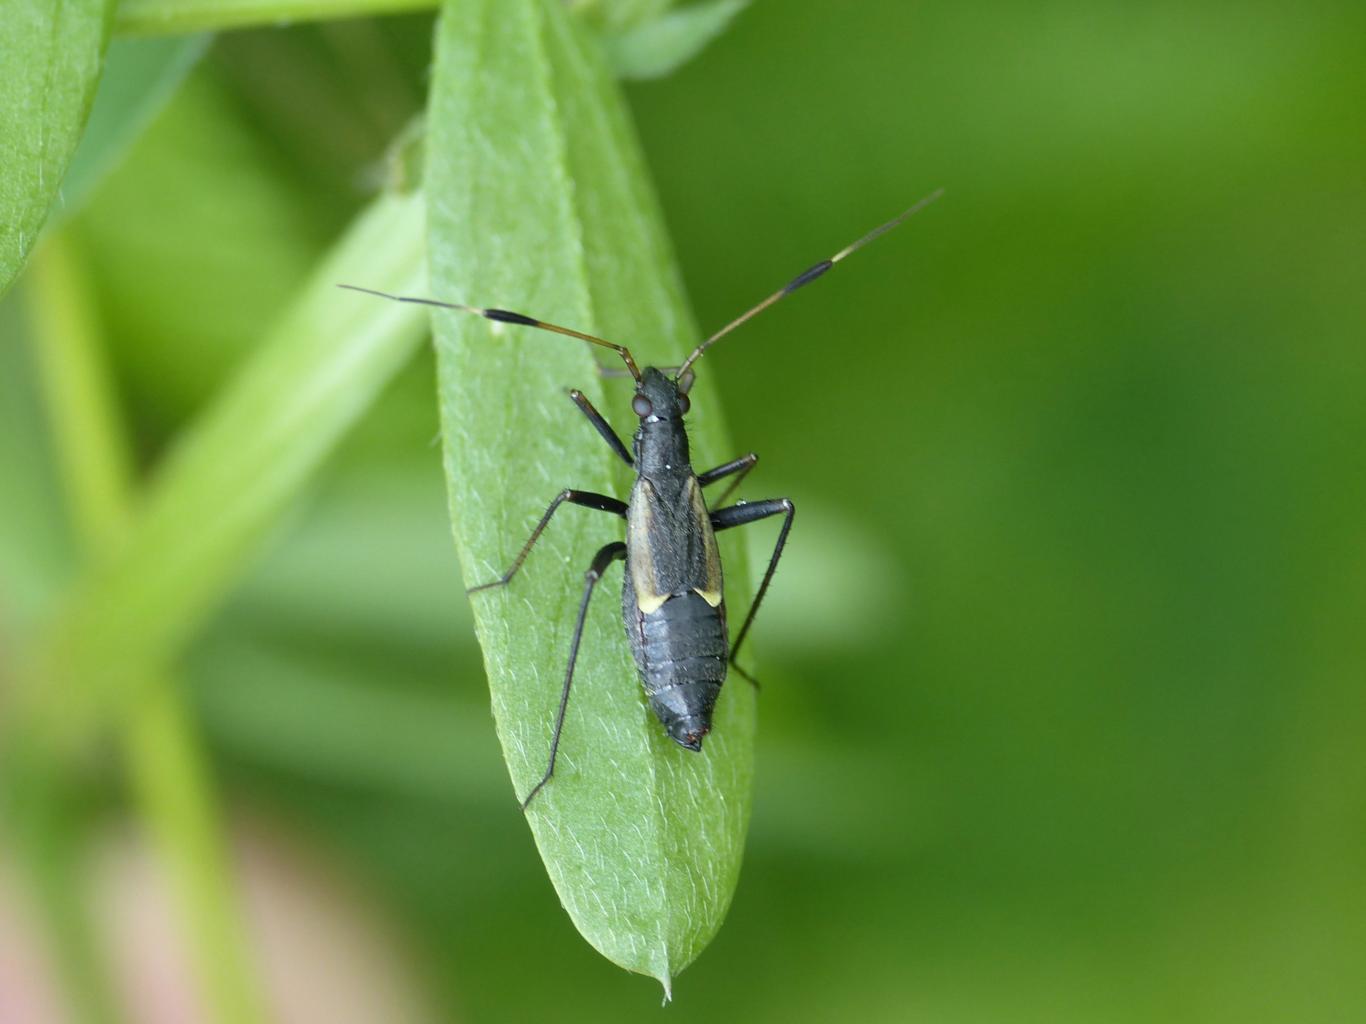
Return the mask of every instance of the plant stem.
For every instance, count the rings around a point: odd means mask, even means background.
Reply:
[[[107,367],[102,353],[96,316],[75,248],[65,232],[52,233],[33,260],[30,272],[31,299],[29,308],[43,395],[55,438],[60,473],[78,546],[89,556],[98,557],[109,550],[126,528],[132,486],[127,443],[115,406]]]
[[[391,15],[433,8],[436,0],[123,0],[116,11],[114,29],[119,35],[146,35],[179,34],[247,27],[257,25],[278,25],[291,22]]]
[[[231,859],[205,755],[173,679],[164,673],[149,680],[146,699],[129,720],[124,735],[130,777],[143,815],[164,858],[173,892],[192,942],[201,994],[214,1019],[224,1024],[243,1024],[264,1020],[258,986],[247,950],[238,894],[234,885]]]
[[[127,36],[168,35],[303,22],[393,15],[437,8],[440,0],[122,0],[114,13],[115,34]],[[672,5],[673,0],[565,0],[570,12],[597,26],[616,31],[624,30],[661,15]]]
[[[164,860],[196,959],[202,996],[214,1019],[225,1024],[245,1024],[262,1019],[256,987],[247,963],[244,938],[225,852],[225,837],[211,781],[173,679],[157,672],[145,687],[145,699],[128,718],[123,738],[135,795]],[[33,321],[45,394],[53,425],[72,522],[89,561],[103,559],[125,533],[129,522],[133,487],[128,448],[103,354],[97,317],[73,243],[61,232],[51,235],[33,263]]]
[[[262,537],[279,519],[344,433],[365,411],[426,335],[426,312],[414,307],[363,299],[336,289],[338,282],[361,281],[389,290],[412,291],[425,287],[422,197],[385,195],[373,202],[320,265],[298,300],[218,398],[180,438],[139,501],[138,514],[116,551],[85,574],[35,656],[50,685],[25,690],[29,725],[71,756],[86,748],[102,725],[119,721],[140,705],[152,675],[172,661],[237,579]],[[63,699],[79,691],[80,704]]]
[[[112,981],[89,909],[89,875],[84,857],[86,847],[85,820],[77,794],[68,779],[28,736],[9,734],[0,755],[0,794],[3,798],[7,848],[11,846],[35,896],[55,961],[55,975],[71,1019],[89,1024],[120,1024]]]

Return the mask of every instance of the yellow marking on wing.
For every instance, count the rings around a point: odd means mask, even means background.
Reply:
[[[722,593],[718,590],[706,590],[696,587],[692,589],[709,605],[714,608],[719,606],[722,600]]]
[[[693,588],[695,592],[714,608],[719,606],[722,600],[723,581],[719,550],[698,481],[694,477],[689,480],[689,495],[693,512],[696,517],[698,528],[702,534],[705,580],[704,584]]]
[[[653,594],[643,595],[637,587],[637,603],[642,613],[648,615],[658,610],[668,599],[671,595],[663,594]]]
[[[632,578],[638,606],[645,615],[657,610],[671,596],[666,593],[659,593],[658,576],[652,555],[652,548],[649,540],[654,494],[653,488],[648,481],[642,478],[632,499],[628,516],[628,542],[630,546]]]

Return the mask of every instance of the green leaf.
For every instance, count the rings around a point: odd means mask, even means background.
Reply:
[[[440,19],[428,137],[429,254],[433,293],[452,300],[509,308],[627,343],[642,364],[676,365],[697,338],[624,105],[595,46],[587,42],[556,0],[452,0]],[[691,754],[669,741],[646,707],[622,631],[618,568],[609,573],[590,610],[555,777],[527,811],[546,868],[570,916],[589,942],[622,967],[656,976],[664,983],[694,959],[720,926],[737,880],[750,807],[755,698],[743,683],[725,687],[704,752]],[[486,582],[507,567],[551,498],[566,485],[624,495],[630,478],[564,393],[577,386],[606,414],[627,412],[631,391],[624,381],[600,382],[589,346],[562,337],[452,313],[434,313],[447,474],[453,523],[467,584]],[[498,729],[517,795],[527,793],[543,771],[585,569],[598,546],[623,536],[620,520],[566,505],[511,586],[473,599]],[[734,458],[704,366],[695,391],[689,426],[698,465]],[[741,547],[722,535],[732,618],[750,594]]]
[[[5,5],[0,35],[0,176],[0,295],[4,294],[20,270],[46,218],[80,138],[98,81],[112,3],[105,0],[15,0]]]
[[[628,79],[647,79],[661,77],[671,73],[698,54],[730,24],[731,20],[748,5],[748,0],[712,0],[708,2],[684,7],[620,32],[607,34],[603,40],[610,61],[617,76]]]
[[[365,302],[334,287],[339,281],[364,280],[398,290],[421,288],[425,278],[422,266],[422,199],[417,195],[380,197],[330,253],[295,303],[242,372],[179,443],[151,485],[126,538],[113,555],[84,580],[45,645],[35,671],[42,684],[36,699],[47,699],[45,724],[66,742],[79,741],[102,717],[125,710],[135,700],[143,678],[175,655],[244,569],[248,557],[346,430],[368,406],[425,335],[421,316],[409,308]]]

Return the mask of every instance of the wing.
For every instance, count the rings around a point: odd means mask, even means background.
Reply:
[[[628,516],[627,540],[632,577],[640,610],[648,615],[673,596],[694,591],[713,607],[720,606],[723,594],[723,578],[717,543],[696,477],[690,475],[674,493],[663,492],[646,478],[640,478],[633,491]]]

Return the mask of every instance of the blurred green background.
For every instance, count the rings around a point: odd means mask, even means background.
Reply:
[[[787,2],[754,4],[703,54],[671,77],[626,88],[700,322],[717,326],[814,261],[939,185],[946,199],[809,290],[767,313],[708,356],[738,445],[762,454],[747,496],[791,495],[802,512],[756,640],[763,661],[758,783],[747,862],[729,919],[713,945],[675,984],[675,1018],[753,1021],[1352,1021],[1366,1018],[1366,250],[1366,12],[1360,4]],[[315,849],[389,918],[441,1014],[464,1021],[613,1021],[657,1012],[659,989],[595,955],[561,912],[517,809],[497,748],[444,507],[427,353],[390,387],[192,650],[185,675],[229,805]],[[150,466],[242,358],[374,185],[383,149],[422,104],[430,15],[224,34],[65,230],[89,277],[142,463]],[[29,467],[0,509],[7,634],[39,614],[69,562],[54,479],[32,432],[38,396],[22,313],[36,299],[25,281],[1,308],[6,465]]]

